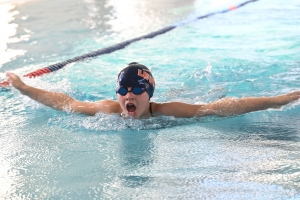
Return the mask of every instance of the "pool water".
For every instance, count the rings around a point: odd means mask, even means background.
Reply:
[[[56,111],[32,101],[12,88],[0,88],[0,199],[300,199],[300,101],[296,101],[278,110],[271,109],[233,117],[208,117],[196,119],[176,119],[172,117],[160,117],[143,120],[123,119],[115,115],[105,115],[100,113],[93,117]],[[152,39],[142,40],[114,53],[71,64],[56,72],[33,79],[23,78],[24,82],[37,87],[65,93],[79,100],[94,101],[105,99],[117,99],[114,90],[117,73],[128,63],[136,61],[144,64],[152,70],[157,87],[152,101],[160,102],[171,101],[182,101],[190,103],[206,103],[225,97],[270,96],[300,89],[300,28],[299,1],[292,0],[283,4],[278,0],[256,1],[234,11],[193,22]],[[159,1],[135,0],[124,3],[113,0],[78,0],[52,1],[41,0],[37,1],[0,1],[2,34],[0,40],[0,81],[4,80],[7,70],[21,75],[55,63],[155,31],[159,29],[237,4],[242,1],[221,1],[175,0]]]

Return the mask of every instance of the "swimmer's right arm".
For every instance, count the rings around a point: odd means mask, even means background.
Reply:
[[[78,101],[67,95],[62,93],[48,91],[26,85],[18,76],[13,73],[7,73],[8,81],[17,89],[23,94],[40,103],[50,107],[56,110],[66,111],[73,112],[82,113],[88,115],[94,115],[98,112],[111,113],[117,113],[118,109],[117,102],[110,100],[105,100],[97,102],[86,102]]]

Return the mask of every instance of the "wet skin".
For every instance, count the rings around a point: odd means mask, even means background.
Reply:
[[[142,116],[146,116],[149,115],[149,96],[147,92],[145,91],[141,94],[136,95],[132,92],[128,92],[125,96],[118,94],[117,93],[118,101],[123,111],[123,115],[132,117],[136,119],[138,118],[142,118]],[[131,87],[127,87],[128,91],[131,91],[132,88]]]

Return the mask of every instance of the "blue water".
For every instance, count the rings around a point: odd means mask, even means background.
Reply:
[[[170,117],[162,117],[143,120],[121,119],[117,116],[99,114],[93,117],[59,112],[39,104],[20,94],[17,90],[0,88],[0,199],[300,199],[300,133],[299,100],[278,110],[272,109],[229,118],[208,117],[197,119],[177,119]],[[83,101],[95,101],[103,99],[116,99],[114,90],[116,75],[126,64],[135,61],[145,64],[151,68],[157,85],[153,101],[183,101],[191,103],[207,103],[223,97],[263,96],[276,95],[300,89],[300,28],[299,1],[294,0],[287,2],[262,0],[233,11],[194,22],[152,39],[137,42],[120,51],[70,65],[59,71],[34,79],[22,78],[28,84],[53,91],[63,92]],[[90,0],[80,0],[52,1],[41,0],[18,2],[0,2],[1,16],[0,52],[0,80],[4,80],[6,71],[12,71],[21,75],[55,63],[155,31],[166,26],[226,8],[242,1],[182,1],[178,0],[156,1],[131,1],[124,3],[111,0],[96,1]]]

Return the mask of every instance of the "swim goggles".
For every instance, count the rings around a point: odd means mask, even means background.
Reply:
[[[142,94],[145,90],[146,92],[145,88],[137,87],[132,87],[130,91],[126,88],[128,87],[122,87],[120,88],[115,92],[118,93],[123,96],[124,96],[129,92],[131,92],[136,95]]]
[[[137,87],[132,87],[131,90],[128,90],[127,87],[122,87],[120,88],[116,91],[116,92],[123,96],[124,96],[129,92],[133,92],[131,93],[138,95],[136,94],[141,94],[147,90],[145,88]]]

